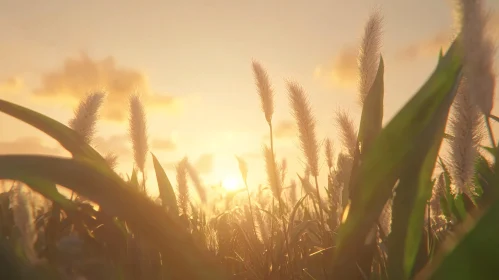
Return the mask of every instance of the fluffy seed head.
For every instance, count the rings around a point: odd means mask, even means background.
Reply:
[[[329,170],[331,170],[333,166],[333,147],[332,142],[328,137],[325,141],[325,152],[327,163]]]
[[[182,214],[187,215],[188,213],[188,206],[190,202],[189,197],[189,190],[187,182],[187,157],[186,157],[180,161],[176,166],[177,192],[178,190],[178,204]]]
[[[92,142],[95,132],[95,128],[98,117],[98,111],[102,104],[105,94],[101,92],[96,92],[88,95],[80,102],[77,108],[74,113],[74,117],[69,121],[69,126],[80,135],[82,136],[85,143],[89,144]]]
[[[114,170],[116,168],[117,164],[118,156],[116,154],[112,153],[108,153],[105,157],[105,161],[106,161],[110,168]]]
[[[375,11],[370,17],[364,29],[364,32],[358,58],[359,80],[359,94],[360,104],[363,105],[365,99],[373,83],[376,76],[379,62],[380,52],[381,30],[382,18],[379,12]]]
[[[274,94],[267,73],[263,68],[259,62],[253,60],[252,64],[255,80],[258,90],[259,95],[261,100],[261,108],[265,115],[266,120],[269,125],[271,124],[272,118],[274,111],[274,99],[273,101]]]
[[[142,101],[138,95],[132,95],[129,102],[130,110],[129,127],[129,131],[133,146],[134,155],[134,159],[137,166],[141,172],[144,172],[146,158],[148,150],[148,143],[147,126],[146,117]]]
[[[319,146],[317,142],[315,127],[316,129],[316,121],[314,117],[307,97],[302,87],[296,83],[288,82],[289,101],[292,109],[292,113],[298,126],[299,132],[300,145],[308,164],[312,176],[318,176],[319,172],[318,164],[319,158]]]
[[[247,182],[248,171],[248,167],[246,162],[240,157],[236,156],[236,158],[238,162],[240,173],[242,177],[244,182]]]
[[[340,131],[342,143],[348,152],[349,155],[353,158],[355,155],[357,148],[357,132],[354,126],[353,120],[350,117],[347,112],[339,109],[336,113],[335,119]]]
[[[478,153],[478,148],[483,136],[483,123],[478,108],[471,100],[470,88],[466,79],[462,79],[460,84],[458,90],[453,106],[453,114],[449,121],[450,132],[454,137],[450,144],[450,161],[451,173],[457,192],[462,193],[462,192],[469,193],[472,182],[474,174],[474,166]]]
[[[278,173],[277,166],[275,161],[275,157],[273,153],[269,147],[265,145],[263,148],[264,155],[266,166],[266,171],[269,185],[272,192],[275,198],[279,199],[281,194],[282,188],[280,180]]]
[[[34,247],[34,243],[36,239],[36,232],[34,226],[34,222],[32,210],[29,203],[25,192],[23,192],[23,188],[21,184],[16,183],[11,191],[10,203],[10,207],[13,213],[14,222],[19,231],[21,235],[21,244],[25,253],[29,260],[33,262],[37,260],[36,253]]]
[[[484,6],[484,1],[480,0],[456,0],[456,10],[458,25],[461,29],[462,35],[464,54],[464,66],[463,71],[469,85],[469,88],[473,90],[471,94],[471,101],[479,107],[482,113],[488,116],[492,112],[495,89],[495,83],[494,60],[496,49],[494,42],[487,34],[487,27],[490,17],[486,12]]]
[[[206,191],[202,183],[199,175],[197,171],[191,163],[187,160],[185,162],[186,171],[194,186],[201,200],[201,202],[206,204],[207,200],[207,196]]]

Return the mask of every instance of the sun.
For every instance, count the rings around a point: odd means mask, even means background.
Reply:
[[[240,178],[233,176],[227,176],[222,182],[222,186],[225,190],[229,192],[237,190],[243,188],[242,181]]]

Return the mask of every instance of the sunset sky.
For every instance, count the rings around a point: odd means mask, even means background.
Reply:
[[[288,159],[290,177],[304,169],[285,87],[285,80],[297,81],[306,90],[318,121],[318,138],[332,137],[338,153],[340,146],[333,117],[338,108],[345,108],[358,121],[356,56],[364,25],[373,9],[379,8],[384,19],[382,51],[385,62],[385,123],[416,92],[434,68],[440,47],[446,47],[451,37],[452,14],[450,1],[444,0],[308,0],[166,0],[160,1],[90,0],[84,1],[50,0],[44,1],[0,0],[0,62],[0,97],[38,111],[67,124],[79,100],[91,91],[104,89],[109,94],[102,110],[95,145],[101,153],[113,152],[119,155],[119,171],[127,175],[131,173],[133,156],[127,132],[127,96],[136,91],[145,95],[151,149],[159,159],[171,180],[175,181],[175,163],[187,155],[208,184],[240,178],[235,153],[249,162],[249,182],[252,187],[265,182],[262,144],[268,141],[268,128],[262,113],[251,67],[252,59],[258,60],[268,72],[275,90],[276,111],[274,118],[277,157]],[[55,142],[33,128],[0,113],[0,153],[27,153],[67,155]],[[499,1],[489,0],[487,5],[494,11],[493,19],[499,39]],[[151,193],[157,193],[152,163],[147,161]]]

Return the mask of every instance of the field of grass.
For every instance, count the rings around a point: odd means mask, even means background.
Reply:
[[[314,115],[304,89],[297,83],[287,82],[289,105],[297,125],[301,151],[307,167],[301,174],[287,174],[286,161],[278,162],[274,149],[272,118],[274,109],[272,85],[264,67],[256,61],[252,63],[257,95],[261,99],[262,125],[268,126],[271,141],[262,148],[268,180],[257,190],[247,185],[248,168],[243,158],[236,158],[245,188],[228,193],[222,206],[210,204],[199,175],[186,157],[176,164],[176,187],[172,184],[153,152],[149,151],[146,114],[140,96],[131,96],[129,102],[129,129],[135,163],[130,174],[122,176],[115,173],[116,155],[101,155],[92,146],[99,108],[106,95],[94,92],[82,101],[67,125],[19,105],[0,99],[0,112],[25,122],[56,140],[71,154],[72,158],[32,155],[0,155],[0,270],[1,279],[286,279],[499,279],[499,167],[496,163],[499,152],[491,127],[499,118],[492,114],[495,85],[493,62],[495,44],[485,36],[486,16],[478,1],[463,1],[460,7],[459,29],[448,50],[441,52],[436,67],[422,86],[392,119],[383,126],[384,62],[379,50],[382,20],[379,13],[373,13],[366,24],[359,56],[359,102],[362,111],[360,124],[354,124],[347,113],[338,110],[335,118],[342,141],[340,153],[334,153],[332,142],[327,139],[321,146],[316,136]],[[152,160],[157,178],[144,177],[145,161],[149,156]],[[323,158],[327,163],[327,182],[319,181],[319,163]],[[159,190],[159,198],[151,197],[145,189],[154,180]],[[449,146],[448,152],[443,154],[441,147],[445,141]],[[61,193],[63,188],[69,190],[70,196]]]

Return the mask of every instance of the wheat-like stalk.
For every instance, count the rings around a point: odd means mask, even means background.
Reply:
[[[432,227],[433,225],[435,231],[441,228],[445,222],[445,218],[442,218],[442,209],[440,205],[440,198],[443,197],[444,193],[445,181],[444,174],[440,174],[437,179],[436,183],[432,189],[432,194],[429,205],[430,209],[430,218],[432,222]]]
[[[346,111],[342,110],[338,110],[336,113],[335,119],[340,131],[342,143],[347,150],[350,157],[354,157],[357,150],[357,132],[354,126],[353,120],[350,117]]]
[[[319,175],[318,161],[319,157],[319,147],[316,135],[316,121],[314,117],[307,97],[302,87],[296,83],[288,82],[288,88],[290,105],[292,109],[292,115],[294,116],[299,132],[300,146],[303,152],[311,173],[314,177]]]
[[[282,190],[282,187],[279,175],[278,174],[277,165],[275,161],[275,157],[273,153],[269,147],[265,145],[264,144],[263,151],[265,160],[268,183],[273,194],[275,198],[280,199],[281,194]]]
[[[28,202],[25,191],[23,193],[23,187],[20,183],[16,182],[11,190],[10,203],[10,207],[12,210],[14,222],[15,225],[18,229],[21,236],[21,244],[24,253],[30,262],[36,262],[38,259],[35,252],[34,243],[36,239],[37,235],[34,226],[34,220],[32,212],[33,209],[30,209],[30,205]]]
[[[205,188],[202,183],[199,174],[192,164],[186,159],[185,164],[187,174],[191,180],[200,198],[202,203],[206,204],[207,200],[207,196]]]
[[[289,187],[290,191],[289,195],[290,199],[291,205],[295,205],[297,202],[297,185],[295,180],[291,180]]]
[[[131,95],[129,102],[130,110],[129,127],[129,131],[133,146],[134,158],[136,164],[139,170],[144,174],[146,158],[148,150],[148,146],[147,123],[143,103],[138,95]]]
[[[91,144],[95,133],[95,128],[98,117],[98,112],[104,100],[105,94],[101,92],[96,92],[88,95],[80,102],[77,108],[74,113],[74,117],[69,121],[69,126],[80,135],[83,139],[86,144]]]
[[[178,200],[178,204],[179,208],[184,215],[188,215],[188,205],[190,204],[189,189],[187,181],[187,157],[184,157],[176,166],[176,178],[177,182]]]
[[[453,106],[453,113],[449,121],[449,125],[453,139],[450,143],[450,165],[454,183],[458,193],[469,193],[474,173],[474,166],[478,153],[478,148],[482,138],[483,132],[483,124],[478,108],[471,100],[470,88],[467,79],[462,79],[460,83],[456,97]]]
[[[365,99],[375,79],[379,62],[380,52],[381,32],[382,18],[379,11],[375,11],[370,17],[364,29],[364,33],[359,51],[358,60],[359,82],[359,100],[361,105],[363,105]]]
[[[387,235],[391,232],[392,212],[392,208],[393,200],[391,197],[385,204],[379,218],[379,223],[384,234]]]
[[[464,52],[464,66],[463,71],[470,89],[472,89],[471,96],[471,101],[478,106],[483,114],[489,116],[493,107],[495,88],[495,82],[496,78],[494,70],[494,66],[496,47],[491,38],[487,36],[486,29],[490,16],[486,13],[483,0],[456,0],[456,5],[457,21],[462,33],[463,46]]]
[[[108,153],[105,157],[105,161],[106,161],[110,168],[114,170],[116,167],[118,163],[118,156],[116,154],[112,153]]]
[[[263,68],[259,62],[253,60],[252,66],[257,87],[261,102],[261,108],[265,115],[265,118],[268,124],[271,125],[273,113],[274,113],[274,94],[269,79],[267,72]]]
[[[333,167],[333,146],[332,141],[328,138],[326,138],[325,143],[325,155],[327,164],[329,171],[330,173]]]
[[[286,178],[287,172],[287,161],[284,157],[284,160],[283,158],[279,167],[280,175],[281,176],[280,179],[283,184],[284,184]]]

